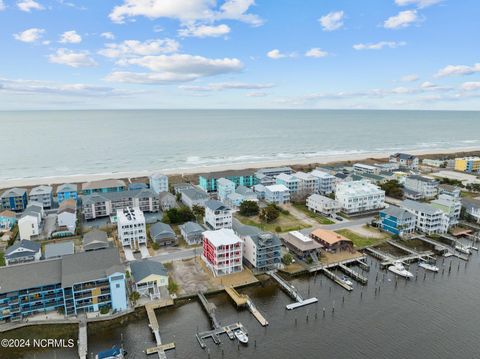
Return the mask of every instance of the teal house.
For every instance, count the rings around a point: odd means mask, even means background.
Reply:
[[[78,188],[76,184],[63,184],[57,187],[57,196],[58,204],[62,203],[64,200],[73,199],[76,201],[78,198]]]
[[[204,191],[209,192],[217,192],[217,179],[224,178],[233,182],[237,188],[239,186],[251,187],[257,184],[258,180],[252,171],[227,171],[226,172],[222,172],[203,174],[199,175],[199,185]]]
[[[127,190],[127,186],[123,180],[111,179],[103,180],[88,182],[82,184],[82,193],[85,195],[89,195],[95,193],[121,192]]]

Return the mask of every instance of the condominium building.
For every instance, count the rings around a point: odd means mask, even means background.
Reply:
[[[317,193],[319,189],[319,181],[318,177],[315,176],[310,173],[301,172],[297,172],[292,175],[298,180],[298,192],[302,194],[303,195],[307,195],[315,193]]]
[[[158,194],[162,192],[168,192],[169,190],[169,181],[168,176],[158,173],[150,175],[149,178],[149,184],[150,188]]]
[[[242,264],[243,254],[243,241],[236,235],[232,229],[221,228],[223,229],[211,231],[205,231],[203,234],[203,249],[202,258],[206,264],[215,276],[219,276],[239,272],[243,270]]]
[[[289,175],[287,174],[291,174],[295,171],[290,167],[276,167],[274,168],[269,168],[259,169],[256,173],[256,174],[260,174],[274,178],[275,177],[283,173]]]
[[[146,245],[147,239],[145,219],[143,212],[138,208],[126,208],[117,210],[117,228],[119,241],[124,247],[128,247],[134,250],[138,250],[141,245]]]
[[[101,251],[87,252],[64,256],[57,259],[47,260],[6,267],[0,267],[0,321],[15,322],[36,314],[44,314],[56,311],[62,311],[66,317],[86,312],[96,312],[103,308],[122,311],[127,309],[127,295],[125,281],[125,272],[116,248]]]
[[[389,159],[390,162],[397,163],[402,167],[405,167],[410,169],[414,169],[418,168],[419,161],[418,157],[415,156],[410,154],[400,153],[396,153],[392,155],[391,155]]]
[[[456,171],[460,171],[470,173],[480,173],[480,157],[466,157],[462,158],[456,158],[454,168]]]
[[[358,163],[357,163],[353,165],[353,170],[355,174],[366,174],[379,175],[382,169],[379,167],[366,164]]]
[[[404,187],[408,190],[413,191],[420,194],[421,197],[428,199],[435,198],[438,192],[438,181],[432,178],[424,176],[416,175],[408,176],[405,180]]]
[[[336,177],[332,175],[329,173],[319,170],[315,170],[311,172],[311,176],[312,175],[318,178],[318,193],[323,194],[329,194],[333,192],[334,192],[336,181]]]
[[[219,178],[217,181],[217,195],[219,200],[223,202],[225,202],[227,198],[230,194],[234,193],[235,191],[236,186],[234,182],[225,178]]]
[[[65,200],[72,199],[76,201],[78,198],[78,186],[75,184],[62,184],[57,187],[57,200],[59,204],[63,202]]]
[[[137,207],[144,212],[159,212],[159,197],[152,189],[141,189],[143,190],[122,191],[118,192],[96,193],[90,195],[82,196],[82,212],[86,220],[115,215],[117,210],[129,207]]]
[[[415,215],[416,219],[415,224],[416,230],[428,234],[439,234],[448,232],[449,222],[449,218],[447,214],[440,209],[430,204],[418,202],[410,200],[404,200],[401,204],[401,208],[402,208]]]
[[[123,180],[113,179],[106,179],[108,180],[103,180],[87,182],[82,184],[82,193],[85,195],[96,193],[102,193],[119,192],[124,191],[128,188]]]
[[[407,236],[411,234],[415,231],[416,223],[416,216],[412,213],[404,209],[400,208],[396,206],[390,205],[389,207],[381,210],[379,214],[380,220],[380,227],[384,230],[390,233],[398,236],[403,237]]]
[[[324,196],[317,194],[312,194],[307,198],[306,203],[307,208],[311,211],[315,213],[319,213],[328,216],[332,216],[336,214],[340,209],[340,204],[334,199]]]
[[[283,173],[276,177],[276,184],[285,186],[289,191],[290,195],[296,194],[298,192],[299,188],[299,179],[292,174],[288,175]]]
[[[278,204],[282,204],[289,203],[290,201],[290,190],[285,185],[281,184],[275,184],[277,185],[265,186],[265,201],[269,203]]]
[[[26,189],[22,188],[14,188],[4,191],[0,197],[1,203],[2,208],[5,209],[17,212],[22,211],[27,207],[28,200],[27,197],[27,193]]]
[[[431,205],[443,211],[447,216],[449,221],[448,224],[449,227],[457,225],[459,221],[461,210],[462,205],[460,196],[452,194],[446,193],[441,193],[436,200],[431,201]]]
[[[232,210],[222,202],[215,200],[209,200],[205,202],[205,210],[204,223],[210,228],[216,230],[223,228],[232,228]]]
[[[53,188],[50,186],[42,185],[33,188],[30,190],[28,198],[29,202],[33,202],[33,201],[41,203],[44,209],[47,208],[52,208],[53,206]]]
[[[217,180],[220,178],[225,178],[235,183],[236,186],[244,185],[243,186],[251,187],[257,184],[257,179],[252,171],[245,170],[240,170],[236,171],[229,171],[213,173],[208,173],[199,175],[199,186],[205,191],[209,193],[212,192],[217,192]]]
[[[337,185],[335,194],[335,198],[343,212],[349,214],[353,214],[378,210],[384,208],[385,192],[375,185],[366,180],[359,181],[354,181],[342,182]]]

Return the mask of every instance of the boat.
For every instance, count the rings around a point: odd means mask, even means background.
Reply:
[[[404,277],[408,279],[413,277],[413,274],[407,270],[405,268],[401,262],[399,261],[395,261],[394,264],[388,267],[388,270],[400,276]]]
[[[462,253],[469,255],[471,254],[471,252],[469,248],[465,246],[459,244],[458,243],[455,247],[456,250]]]
[[[346,276],[344,274],[341,278],[342,281],[346,284],[350,286],[353,286],[353,282]]]
[[[438,272],[439,270],[439,268],[433,264],[423,261],[421,261],[418,266],[425,269],[426,270],[434,272]]]
[[[124,359],[126,353],[123,349],[116,346],[111,347],[113,348],[98,353],[97,355],[96,353],[95,359]]]
[[[235,328],[234,333],[235,337],[237,338],[239,342],[243,344],[247,344],[248,342],[248,335],[240,328],[236,329]]]

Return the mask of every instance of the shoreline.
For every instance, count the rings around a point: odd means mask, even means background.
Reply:
[[[181,168],[166,170],[147,170],[103,173],[89,174],[79,174],[59,176],[8,179],[4,180],[0,180],[0,189],[6,189],[14,187],[30,187],[40,185],[56,185],[66,183],[82,183],[90,181],[109,179],[135,179],[147,177],[153,173],[159,172],[171,176],[187,176],[225,171],[246,170],[250,169],[254,170],[262,168],[285,166],[302,166],[322,164],[324,165],[341,162],[356,161],[361,161],[374,159],[378,161],[385,160],[395,151],[389,152],[370,152],[349,154],[329,155],[292,159],[276,160],[260,162],[252,162],[225,164],[223,165],[199,166],[190,168]],[[462,148],[430,149],[420,150],[406,150],[401,152],[412,154],[418,156],[429,156],[450,155],[480,151],[480,147],[464,147]]]

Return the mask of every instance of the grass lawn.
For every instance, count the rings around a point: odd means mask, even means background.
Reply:
[[[0,266],[5,266],[5,262],[4,253],[2,252],[0,252]]]
[[[335,222],[324,216],[318,214],[311,211],[303,204],[293,203],[295,204],[292,204],[295,208],[301,211],[311,218],[316,220],[319,224],[325,225],[334,224]]]
[[[335,232],[351,240],[356,248],[360,248],[373,245],[380,243],[389,237],[389,236],[385,234],[386,235],[382,238],[378,238],[373,236],[371,237],[361,235],[352,231],[348,229],[342,229]]]
[[[281,213],[279,217],[275,221],[268,223],[262,222],[258,216],[246,217],[235,213],[235,217],[242,223],[248,225],[255,226],[265,231],[273,232],[277,232],[276,228],[280,227],[280,232],[287,232],[291,231],[298,230],[310,227],[309,225],[299,220],[291,214],[286,215]]]

